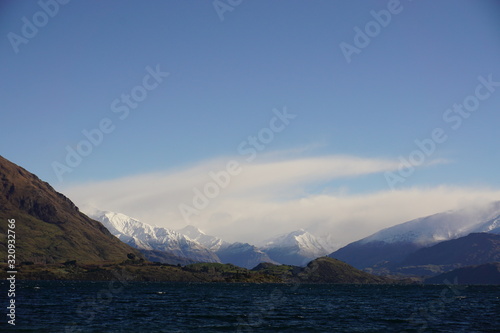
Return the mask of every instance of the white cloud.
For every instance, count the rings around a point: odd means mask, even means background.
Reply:
[[[332,234],[334,239],[343,244],[366,236],[383,228],[415,218],[459,207],[475,202],[491,201],[500,199],[500,191],[488,189],[470,189],[441,186],[430,188],[415,188],[392,191],[385,187],[371,194],[327,193],[308,193],[307,187],[316,184],[323,184],[332,180],[378,173],[382,179],[385,171],[397,170],[400,162],[395,160],[373,159],[348,156],[329,156],[275,161],[269,155],[260,157],[260,163],[241,164],[242,172],[231,177],[228,186],[220,189],[219,195],[209,200],[208,207],[198,210],[200,215],[192,215],[189,222],[210,234],[216,235],[230,241],[242,241],[256,243],[276,234],[304,228],[318,235]],[[180,212],[179,205],[183,203],[192,207],[195,187],[202,192],[207,183],[215,183],[208,174],[221,172],[231,158],[208,161],[184,170],[155,173],[75,186],[61,190],[81,207],[92,206],[105,210],[121,212],[151,224],[176,229],[188,224]]]

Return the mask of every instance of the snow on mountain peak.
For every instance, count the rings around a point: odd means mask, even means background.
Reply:
[[[93,218],[99,221],[115,236],[126,243],[137,248],[147,250],[155,250],[169,252],[177,256],[182,257],[191,258],[195,260],[210,262],[219,262],[218,257],[210,250],[198,242],[176,231],[169,229],[150,225],[120,213],[105,211],[100,211],[92,215]]]

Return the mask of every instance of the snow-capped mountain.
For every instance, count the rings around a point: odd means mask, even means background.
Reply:
[[[253,245],[240,243],[228,243],[217,237],[208,235],[194,226],[189,225],[177,231],[159,227],[152,226],[123,214],[105,211],[95,211],[87,214],[99,221],[115,236],[124,242],[139,249],[151,260],[185,264],[191,262],[219,262],[230,263],[241,267],[252,268],[263,262],[277,263],[268,257],[268,255]]]
[[[191,225],[189,225],[176,231],[186,236],[192,240],[197,242],[214,252],[218,251],[221,247],[229,245],[229,243],[224,241],[221,239],[214,236],[207,235],[202,231]]]
[[[176,256],[202,262],[220,262],[216,254],[199,243],[178,232],[164,228],[152,226],[120,213],[104,211],[99,211],[91,214],[91,217],[99,221],[115,236],[126,243],[141,250],[158,251],[167,252]]]
[[[314,259],[325,255],[329,253],[322,242],[310,233],[302,229],[278,236],[266,242],[262,249],[272,260],[285,264],[296,265],[304,265]]]
[[[440,242],[465,236],[473,232],[498,232],[500,216],[500,201],[478,207],[473,207],[440,213],[406,222],[380,231],[372,235],[348,245],[330,254],[331,257],[344,261],[358,268],[366,268],[386,262],[399,262],[409,254],[421,248],[431,246]]]

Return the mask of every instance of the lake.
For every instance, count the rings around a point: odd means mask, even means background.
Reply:
[[[17,281],[16,294],[16,326],[7,325],[5,303],[0,331],[39,332],[296,332],[500,332],[500,286],[473,286],[441,285],[425,286],[377,285],[245,284],[214,283],[210,284],[149,282],[132,282],[118,276],[116,281],[103,282],[47,281]],[[0,283],[2,295],[7,294],[6,281]]]

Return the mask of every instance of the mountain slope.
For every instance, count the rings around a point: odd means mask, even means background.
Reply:
[[[100,223],[91,219],[82,213],[68,198],[54,190],[48,183],[41,181],[38,177],[0,156],[0,219],[4,221],[11,219],[16,219],[16,256],[17,262],[28,261],[39,263],[49,263],[73,260],[84,262],[107,261],[126,261],[128,253],[133,253],[139,257],[143,257],[138,251],[123,243],[111,235],[107,229]],[[0,250],[3,258],[6,254],[6,237],[1,237],[0,242]],[[0,234],[7,235],[7,223],[0,223]]]
[[[124,242],[138,249],[149,251],[162,251],[181,258],[188,259],[197,262],[220,262],[216,254],[197,242],[175,231],[168,229],[159,227],[155,227],[132,218],[123,214],[104,211],[100,211],[93,214],[93,217],[100,221],[112,234]],[[150,254],[155,254],[159,259],[161,257],[158,252],[144,252]]]
[[[322,243],[311,234],[301,229],[290,233],[278,236],[266,242],[262,249],[271,259],[282,264],[303,266],[313,259],[326,255],[328,252]]]
[[[464,236],[478,229],[485,230],[489,228],[495,229],[494,225],[500,215],[500,202],[496,202],[479,207],[446,212],[406,222],[380,231],[370,236],[349,244],[328,256],[342,260],[358,268],[362,269],[389,262],[399,262],[411,253],[421,248],[430,246],[440,242]]]

